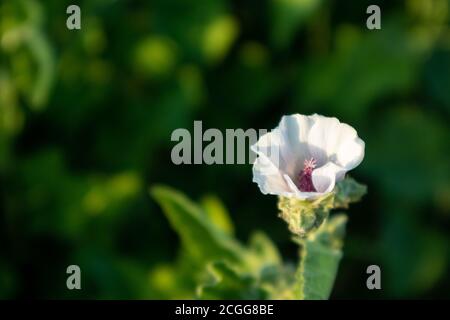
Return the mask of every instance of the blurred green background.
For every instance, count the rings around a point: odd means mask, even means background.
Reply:
[[[73,1],[1,0],[0,13],[0,298],[189,298],[191,283],[173,277],[174,263],[179,252],[179,239],[148,192],[148,187],[159,182],[178,188],[194,199],[212,195],[221,199],[231,214],[237,237],[245,242],[253,229],[263,230],[277,243],[287,261],[296,259],[296,246],[291,242],[284,222],[277,217],[276,197],[262,195],[252,180],[251,165],[172,165],[170,133],[177,128],[193,128],[193,120],[203,120],[203,128],[274,128],[283,114],[299,113],[332,115],[356,128],[366,144],[365,161],[351,174],[370,189],[364,200],[351,208],[343,259],[331,298],[450,298],[450,154],[449,150],[450,76],[449,0],[363,1],[297,0],[156,0],[148,1],[100,0],[78,1],[82,14],[82,30],[66,29],[66,9]],[[366,287],[366,267],[372,263],[382,267],[382,290],[369,291]],[[66,290],[66,268],[75,263],[82,269],[82,291]],[[366,8],[371,4],[381,5],[382,29],[371,31],[366,28]]]

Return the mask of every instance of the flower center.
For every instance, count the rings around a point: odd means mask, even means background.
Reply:
[[[313,184],[312,179],[312,173],[314,169],[316,166],[316,160],[313,158],[304,161],[304,166],[299,175],[299,184],[298,186],[301,192],[316,192],[316,190]]]

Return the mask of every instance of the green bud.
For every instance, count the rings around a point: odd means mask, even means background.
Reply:
[[[302,200],[291,197],[279,197],[278,206],[280,212],[279,216],[287,223],[290,231],[295,235],[303,238],[309,233],[318,229],[329,215],[329,211],[333,208],[335,193],[330,193],[313,200]]]

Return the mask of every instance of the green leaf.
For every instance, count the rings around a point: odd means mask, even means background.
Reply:
[[[347,178],[337,183],[335,191],[334,204],[334,208],[344,208],[344,209],[348,208],[350,203],[358,202],[367,192],[367,186],[357,183],[353,178],[347,177]]]
[[[275,265],[279,265],[283,262],[280,254],[277,248],[273,242],[267,236],[267,235],[262,232],[256,232],[252,234],[250,241],[250,250],[254,252],[258,258],[265,264]]]
[[[295,274],[295,270],[289,265],[283,265],[281,257],[276,247],[266,235],[260,232],[257,232],[252,235],[250,243],[249,265],[250,267],[249,272],[224,261],[217,261],[208,265],[209,277],[200,282],[201,284],[197,289],[197,294],[200,298],[207,299],[276,299],[289,300],[296,299],[294,288],[296,283]]]
[[[301,246],[300,255],[301,259],[297,274],[298,285],[296,294],[298,299],[311,300],[319,300],[328,299],[332,289],[342,255],[341,251],[347,218],[344,214],[340,214],[332,217],[316,232],[305,238],[296,239]]]
[[[236,263],[241,264],[245,259],[245,250],[238,242],[216,226],[211,222],[205,212],[198,206],[192,202],[181,193],[169,187],[163,186],[156,186],[150,189],[151,194],[160,205],[172,226],[180,236],[184,246],[191,256],[201,262],[205,261],[220,260],[224,259]]]
[[[232,235],[234,234],[234,227],[228,212],[224,205],[218,197],[211,195],[204,196],[201,201],[201,204],[209,218],[218,228],[222,230],[226,233]]]
[[[258,283],[256,278],[248,274],[240,272],[234,268],[229,264],[225,262],[214,262],[207,267],[210,273],[210,279],[198,288],[198,297],[202,299],[268,299],[268,293],[264,291]]]

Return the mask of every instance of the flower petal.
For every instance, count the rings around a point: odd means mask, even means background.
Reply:
[[[312,173],[312,181],[315,188],[318,193],[327,193],[332,191],[335,185],[336,177],[343,169],[331,162],[326,163],[328,164],[316,169]]]
[[[339,122],[339,120],[335,118],[330,118],[319,116],[312,128],[309,134],[309,140],[308,140],[311,153],[318,163],[323,165],[329,161],[331,161],[348,171],[356,167],[362,160],[364,156],[364,142],[359,138],[358,138],[356,130],[347,124]]]
[[[253,145],[249,148],[259,156],[263,156],[265,157],[264,161],[268,160],[272,163],[274,168],[278,171],[285,172],[286,168],[288,165],[288,161],[291,161],[291,159],[286,159],[282,157],[281,151],[285,146],[280,130],[276,128],[260,137],[258,141]]]
[[[254,163],[253,168],[253,182],[257,183],[262,193],[264,194],[283,195],[290,194],[290,189],[286,183],[280,171],[274,165],[264,154],[260,154]]]
[[[257,183],[260,189],[263,194],[272,194],[276,195],[289,193],[290,190],[283,177],[281,168],[282,168],[286,165],[280,155],[281,136],[279,130],[275,129],[259,138],[258,142],[251,146],[251,150],[258,155],[253,165],[253,181]]]
[[[329,154],[333,151],[338,135],[340,127],[340,123],[338,119],[321,116],[318,116],[311,129],[308,136],[308,146],[311,154],[314,158],[319,166],[323,166],[328,162]]]
[[[344,167],[346,171],[348,171],[358,166],[362,161],[364,157],[365,153],[365,142],[358,137],[356,137],[352,140],[347,141],[340,146],[336,153],[337,157],[337,162],[340,166]]]
[[[306,199],[312,199],[317,197],[321,194],[319,194],[316,192],[301,192],[289,176],[285,174],[284,177],[285,180],[289,187],[292,192],[291,196],[295,196],[297,198],[305,200]]]
[[[308,134],[310,129],[314,123],[316,115],[306,116],[298,114],[293,114],[295,115],[283,116],[278,127],[280,131],[282,142],[282,146],[280,153],[286,164],[284,171],[286,173],[291,177],[296,175],[303,165],[304,160],[310,157],[307,141],[308,139]]]

